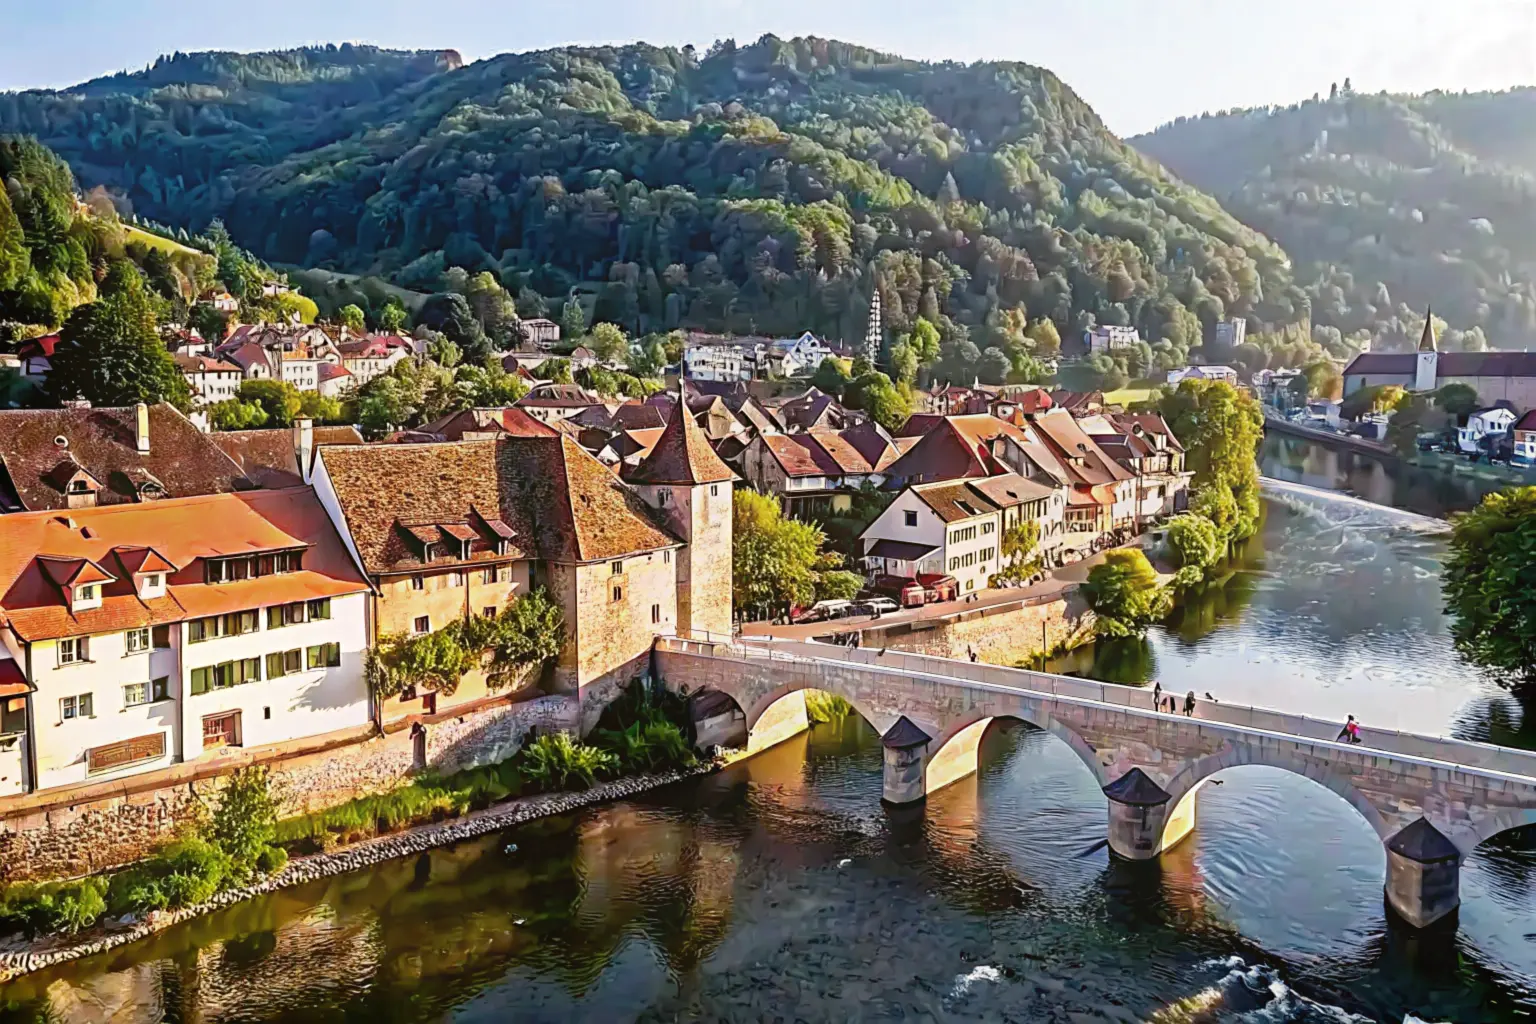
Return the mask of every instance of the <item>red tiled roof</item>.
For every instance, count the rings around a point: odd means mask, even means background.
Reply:
[[[292,488],[160,500],[150,503],[70,510],[21,513],[0,517],[0,617],[25,640],[35,640],[112,631],[297,600],[361,592],[367,588],[312,489]],[[117,553],[152,548],[168,562],[181,567],[169,577],[166,597],[141,600],[130,575],[105,581],[101,607],[71,612],[51,568],[61,562],[90,563],[98,568],[117,559]],[[303,549],[303,570],[215,586],[204,583],[203,558],[292,549]]]
[[[40,357],[51,359],[61,336],[55,333],[35,338],[28,339],[20,343],[17,348],[17,355],[24,359]]]
[[[216,431],[209,435],[213,443],[238,465],[250,480],[260,486],[272,488],[299,486],[303,484],[302,468],[299,466],[292,428],[267,428],[251,430]],[[360,444],[362,436],[353,425],[336,426],[314,426],[313,442],[316,447],[326,444]]]
[[[27,680],[19,664],[9,657],[0,659],[0,697],[13,697],[33,692],[35,688]]]
[[[142,454],[136,448],[136,413],[134,407],[0,410],[0,508],[57,509],[68,508],[67,483],[74,470],[62,475],[58,471],[62,461],[81,468],[102,485],[95,498],[101,505],[139,501],[139,485],[150,476],[172,497],[225,492],[249,485],[239,467],[205,434],[169,405],[157,404],[148,408],[150,451]]]
[[[630,479],[637,483],[693,486],[697,484],[735,480],[735,475],[716,454],[691,415],[673,415],[652,450],[632,473]]]
[[[326,447],[320,455],[353,538],[370,573],[409,572],[422,566],[420,551],[403,538],[399,523],[465,523],[468,511],[500,520],[510,528],[516,557],[538,557],[560,562],[592,561],[677,545],[678,541],[663,531],[639,497],[615,479],[610,471],[567,436],[507,437],[453,443]],[[472,550],[470,561],[495,559],[493,550]],[[452,564],[441,558],[432,564]]]
[[[913,492],[945,522],[954,522],[997,511],[997,507],[984,497],[976,493],[962,481],[946,481],[939,483],[917,485],[912,488]]]
[[[182,373],[214,373],[218,372],[239,374],[243,372],[239,366],[213,356],[177,354],[173,357]]]

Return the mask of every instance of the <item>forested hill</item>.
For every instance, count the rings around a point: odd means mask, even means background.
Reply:
[[[1063,334],[1091,322],[1136,324],[1155,345],[1132,360],[1171,366],[1220,315],[1250,316],[1255,326],[1305,323],[1309,303],[1282,250],[1107,131],[1094,112],[1050,72],[1021,63],[924,64],[816,38],[785,41],[769,36],[749,46],[717,45],[709,54],[639,45],[510,54],[460,67],[453,52],[409,54],[345,46],[261,55],[179,55],[138,74],[101,79],[74,90],[0,95],[0,132],[33,133],[68,160],[85,186],[104,185],[142,215],[197,231],[219,216],[236,240],[270,261],[378,274],[422,291],[442,288],[445,267],[495,270],[526,306],[560,302],[573,290],[596,298],[595,314],[637,332],[687,325],[784,334],[808,328],[839,338],[860,339],[870,290],[878,279],[893,337],[925,314],[963,360],[997,348],[984,379],[1038,351],[1045,331],[1025,332],[1030,321],[1049,317]]]
[[[1420,311],[1429,303],[1455,327],[1480,329],[1491,347],[1526,348],[1536,344],[1536,90],[1413,96],[1355,94],[1347,89],[1291,107],[1242,110],[1180,120],[1131,141],[1190,181],[1215,193],[1232,213],[1279,242],[1299,263],[1333,265],[1332,287],[1317,289],[1315,316],[1321,322],[1373,329],[1405,306]],[[1451,338],[1477,348],[1479,335]]]

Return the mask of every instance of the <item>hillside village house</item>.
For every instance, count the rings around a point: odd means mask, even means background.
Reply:
[[[559,324],[552,320],[545,318],[529,318],[519,321],[519,328],[525,341],[529,344],[537,346],[552,345],[560,340],[561,333]]]
[[[1525,413],[1514,424],[1511,431],[1512,437],[1512,461],[1517,464],[1525,465],[1536,461],[1536,408]]]
[[[1044,520],[1053,514],[1059,517],[1065,497],[1060,491],[1011,473],[980,479],[955,480],[909,486],[859,536],[867,566],[876,573],[928,582],[924,577],[953,576],[961,596],[988,588],[991,576],[1005,566],[1001,548],[1002,534],[1022,520]]]
[[[97,409],[81,403],[67,408],[0,410],[0,513],[44,509],[66,509],[233,491],[250,485],[239,468],[207,435],[170,405],[163,404]]]
[[[880,488],[886,481],[884,470],[918,439],[903,438],[900,445],[875,424],[869,423],[842,431],[819,429],[797,434],[760,434],[752,440],[736,460],[746,480],[758,491],[779,497],[785,513],[796,518],[806,519],[846,512],[851,508],[853,494],[865,486]]]
[[[1132,516],[1142,521],[1183,511],[1187,508],[1192,471],[1186,470],[1184,449],[1160,415],[1153,413],[1112,413],[1079,418],[1079,425],[1103,452],[1134,476],[1136,492]]]
[[[1484,438],[1490,435],[1506,433],[1512,429],[1518,416],[1514,411],[1503,404],[1495,407],[1476,410],[1470,414],[1466,424],[1458,428],[1457,435],[1458,448],[1463,452],[1469,453],[1478,451]]]
[[[542,383],[530,389],[528,393],[514,405],[542,423],[549,424],[572,417],[592,406],[605,404],[596,394],[573,384]]]
[[[367,726],[370,700],[364,680],[367,582],[349,558],[319,501],[307,487],[165,499],[151,503],[21,513],[0,517],[0,790],[10,794],[115,778],[217,753],[223,748],[259,746]]]
[[[644,668],[655,636],[697,629],[730,632],[731,512],[732,473],[713,454],[689,416],[675,417],[626,486],[567,435],[510,435],[448,443],[324,447],[318,451],[312,480],[317,493],[376,587],[370,616],[374,637],[429,633],[465,616],[497,614],[536,586],[545,588],[564,613],[568,641],[552,672],[556,689],[584,694],[591,686],[628,679]],[[385,721],[472,703],[491,696],[482,672],[465,678],[453,694],[404,693],[381,708]]]
[[[369,335],[365,337],[347,339],[336,345],[341,367],[345,368],[351,376],[353,385],[359,387],[387,372],[397,363],[412,356],[412,344],[410,340],[391,336]]]
[[[240,367],[212,356],[176,354],[173,358],[188,384],[195,404],[205,406],[236,398],[245,374]]]
[[[748,381],[770,377],[793,377],[811,374],[832,351],[822,340],[808,331],[795,338],[772,339],[762,338],[734,338],[714,335],[690,334],[682,359],[683,376],[695,380],[715,382]]]

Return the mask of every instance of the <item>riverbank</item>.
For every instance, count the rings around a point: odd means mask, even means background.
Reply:
[[[52,935],[0,946],[0,984],[53,965],[87,957],[135,942],[178,924],[259,896],[481,836],[541,818],[559,815],[584,807],[619,800],[717,770],[731,761],[725,757],[674,772],[624,777],[578,791],[570,791],[519,798],[444,822],[419,826],[385,836],[366,839],[337,850],[293,859],[282,871],[251,885],[224,891],[204,903],[172,910],[156,911],[136,920],[126,917],[72,936]]]

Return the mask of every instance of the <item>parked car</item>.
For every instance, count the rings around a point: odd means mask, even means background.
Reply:
[[[853,602],[846,600],[824,600],[816,603],[799,616],[796,621],[802,623],[818,622],[843,617],[849,614],[853,608]]]
[[[881,615],[899,610],[899,605],[892,599],[885,597],[875,597],[858,602],[857,610],[862,613],[872,615]]]

